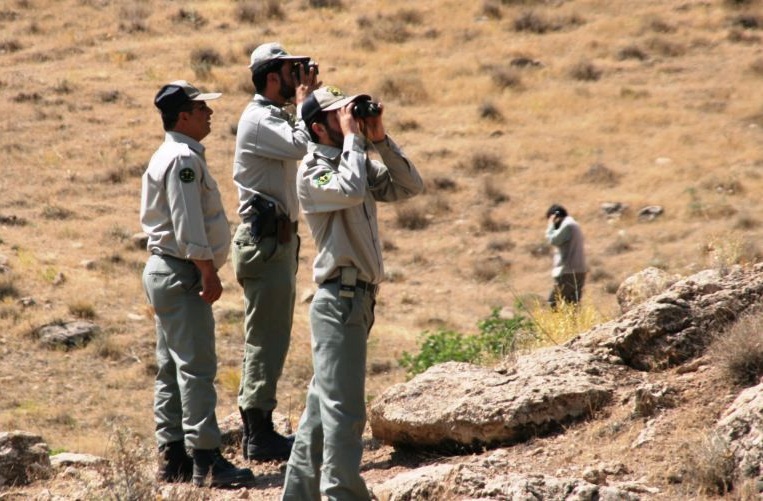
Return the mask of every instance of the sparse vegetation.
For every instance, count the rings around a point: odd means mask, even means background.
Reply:
[[[514,350],[515,338],[520,331],[530,330],[533,326],[525,316],[515,315],[509,318],[502,318],[499,310],[494,308],[488,317],[478,322],[479,333],[472,335],[445,329],[439,329],[434,332],[425,332],[420,335],[419,344],[419,352],[414,355],[404,351],[398,362],[407,372],[408,376],[412,377],[423,372],[431,366],[449,361],[465,362],[478,364],[491,362],[502,358]]]
[[[724,332],[720,333],[713,342],[709,350],[715,363],[722,369],[724,373],[734,384],[746,386],[757,384],[763,374],[763,315],[759,310],[745,315]]]
[[[695,486],[699,495],[725,495],[731,491],[733,484],[733,458],[725,441],[719,436],[711,434],[700,438],[687,444],[687,454],[685,460],[685,468],[688,473],[688,481]]]
[[[570,68],[570,76],[576,80],[583,81],[596,81],[600,79],[603,72],[592,63],[584,60],[577,63]]]
[[[191,67],[196,75],[196,78],[204,80],[210,77],[213,66],[223,66],[223,58],[214,48],[199,48],[191,51],[190,61]]]
[[[596,307],[586,300],[577,305],[563,301],[558,301],[556,310],[552,310],[543,305],[538,305],[530,310],[530,316],[534,325],[534,330],[537,334],[536,338],[538,345],[543,346],[562,344],[577,335],[586,331],[595,326],[608,320]]]
[[[238,5],[236,9],[236,18],[239,22],[243,22],[253,24],[267,20],[286,20],[286,14],[281,4],[278,0],[268,0],[264,2],[257,2],[251,1]]]
[[[397,227],[410,230],[420,230],[425,228],[429,225],[429,221],[423,208],[415,203],[408,203],[397,206],[395,210]]]

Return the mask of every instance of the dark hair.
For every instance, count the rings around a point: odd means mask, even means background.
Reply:
[[[176,109],[171,111],[163,112],[161,114],[162,121],[164,130],[169,131],[173,130],[178,120],[180,112],[189,112],[193,110],[193,101],[188,101]]]
[[[279,72],[286,60],[274,59],[263,64],[252,71],[252,82],[257,93],[261,93],[265,90],[267,82],[267,74],[274,72]]]
[[[315,143],[319,143],[319,138],[316,133],[312,129],[312,123],[319,123],[327,126],[328,113],[324,111],[320,111],[320,112],[316,114],[307,121],[306,122],[307,129],[310,135],[311,141]]]
[[[566,209],[562,205],[556,204],[552,204],[546,212],[546,218],[550,217],[551,215],[555,215],[559,216],[563,218],[567,217],[568,214]]]

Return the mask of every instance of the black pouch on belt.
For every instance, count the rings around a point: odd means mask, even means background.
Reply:
[[[256,194],[251,203],[255,211],[248,221],[250,224],[250,233],[255,243],[259,243],[263,237],[276,235],[277,231],[277,227],[276,208],[274,203]]]

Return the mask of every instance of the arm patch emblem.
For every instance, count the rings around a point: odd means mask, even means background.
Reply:
[[[189,183],[195,181],[195,171],[191,168],[187,167],[180,170],[178,175],[181,182],[185,183]]]
[[[325,185],[329,183],[331,179],[332,175],[332,173],[331,172],[327,172],[319,177],[315,182],[316,186],[320,187]]]

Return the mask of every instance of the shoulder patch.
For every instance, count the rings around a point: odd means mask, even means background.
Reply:
[[[195,181],[195,173],[193,169],[189,167],[187,167],[180,170],[178,175],[181,182],[185,183],[189,183]]]
[[[330,172],[326,172],[318,178],[315,182],[316,186],[323,186],[329,183],[331,179],[332,175],[332,173]]]

